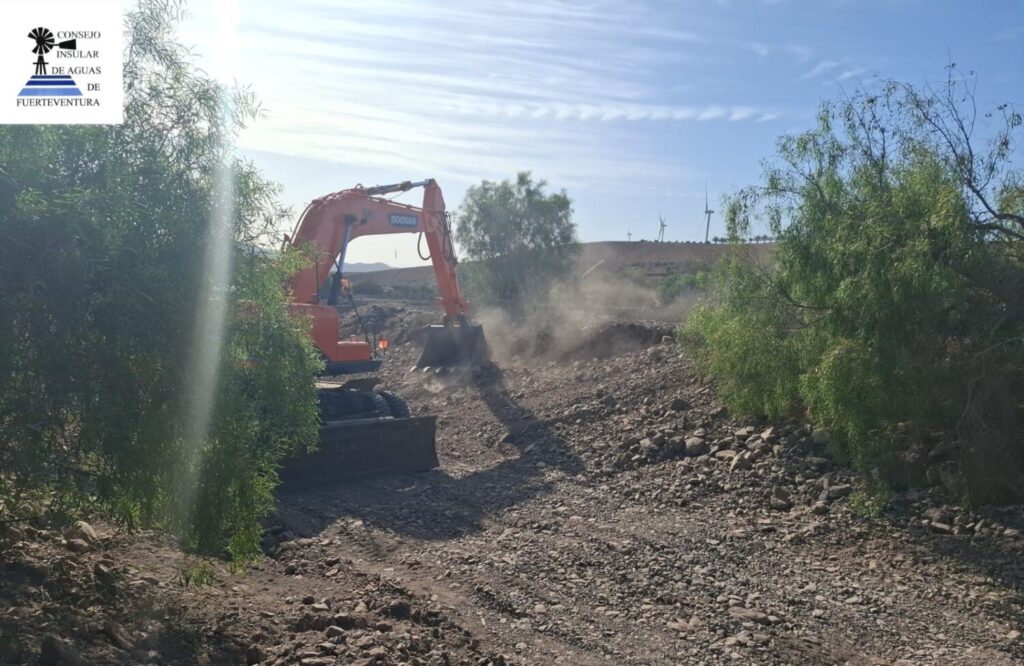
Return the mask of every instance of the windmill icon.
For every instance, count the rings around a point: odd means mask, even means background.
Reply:
[[[35,73],[24,86],[18,97],[81,97],[82,93],[70,75],[66,74],[58,74],[48,75],[44,56],[55,48],[67,50],[76,50],[78,41],[74,39],[56,42],[53,33],[45,27],[38,27],[31,30],[27,36],[35,42],[32,52],[36,54]]]
[[[29,38],[35,40],[35,45],[31,51],[37,55],[37,59],[35,63],[35,75],[40,76],[46,76],[46,67],[47,63],[44,59],[44,55],[51,51],[55,46],[60,49],[65,49],[72,50],[76,49],[76,40],[72,39],[56,43],[52,32],[48,29],[44,27],[37,27],[28,34]]]

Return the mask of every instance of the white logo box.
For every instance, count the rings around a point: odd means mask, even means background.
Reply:
[[[0,124],[119,124],[123,122],[123,3],[119,0],[90,0],[71,2],[0,0]]]

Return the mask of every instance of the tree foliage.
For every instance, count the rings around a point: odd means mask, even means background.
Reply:
[[[269,509],[280,456],[315,441],[317,422],[312,378],[317,362],[302,326],[287,315],[282,279],[295,267],[293,257],[274,259],[255,249],[284,213],[275,203],[276,188],[231,152],[232,136],[257,111],[250,94],[225,89],[193,67],[188,53],[173,41],[175,15],[166,3],[143,1],[127,16],[125,124],[118,126],[0,126],[0,371],[0,514],[40,497],[65,507],[93,501],[127,524],[171,528],[200,550],[246,557],[255,552],[261,516]],[[194,356],[210,344],[198,319],[212,297],[204,262],[218,200],[228,203],[230,277],[213,295],[227,302],[221,353],[208,361],[218,367],[208,423],[199,441],[190,441],[190,398],[196,390]]]
[[[695,272],[681,273],[674,273],[663,279],[658,283],[656,289],[657,299],[660,304],[666,305],[674,302],[685,294],[699,291],[708,288],[710,274],[702,269]]]
[[[816,129],[778,140],[779,160],[767,165],[761,185],[740,191],[727,204],[727,221],[732,239],[748,236],[753,222],[766,222],[778,243],[771,268],[736,259],[722,265],[714,298],[691,315],[683,336],[694,347],[704,370],[717,380],[727,401],[738,411],[778,415],[802,406],[816,422],[831,429],[837,448],[865,468],[890,469],[906,449],[920,451],[950,438],[956,442],[968,494],[979,502],[1018,496],[1024,453],[1019,435],[1024,339],[1021,172],[1014,168],[1013,149],[1022,118],[1005,105],[979,118],[974,105],[972,77],[958,77],[953,66],[944,87],[934,91],[890,81],[821,108]],[[986,119],[990,128],[986,142],[977,139],[974,126]]]
[[[485,181],[469,189],[458,212],[456,238],[469,259],[477,263],[467,266],[467,285],[477,300],[513,311],[521,310],[531,299],[545,298],[552,283],[570,272],[577,245],[576,225],[572,222],[572,203],[565,190],[549,194],[545,193],[546,180],[534,181],[529,172],[519,172],[515,181],[506,180],[499,182]]]

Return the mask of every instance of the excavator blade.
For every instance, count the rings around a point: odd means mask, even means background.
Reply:
[[[416,365],[417,368],[445,368],[463,366],[475,367],[490,365],[490,357],[482,326],[465,324],[452,326],[434,325],[426,327],[426,334],[424,348],[420,358]]]
[[[439,464],[435,445],[436,415],[404,418],[373,418],[327,422],[320,427],[319,450],[286,460],[279,472],[282,490],[289,491],[309,487],[335,484],[363,477],[385,474],[419,472],[436,468]]]

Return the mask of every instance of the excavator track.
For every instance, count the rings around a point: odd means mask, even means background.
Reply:
[[[421,472],[436,468],[439,464],[436,451],[436,416],[411,416],[405,403],[396,395],[390,392],[337,387],[320,390],[321,424],[318,450],[286,460],[279,472],[281,488],[285,492],[335,484],[376,475]]]

